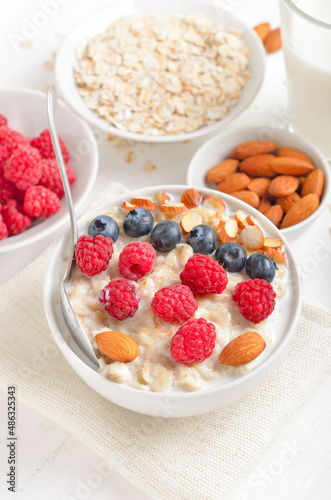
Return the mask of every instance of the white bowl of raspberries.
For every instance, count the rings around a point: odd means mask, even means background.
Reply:
[[[0,252],[4,252],[24,246],[50,234],[68,221],[68,214],[63,187],[48,128],[45,94],[39,91],[21,88],[0,90]],[[98,151],[95,139],[89,127],[66,106],[63,102],[59,101],[56,119],[60,142],[75,207],[79,210],[92,188],[98,170]]]
[[[173,185],[150,187],[123,194],[104,203],[78,221],[79,237],[76,249],[76,266],[67,292],[71,305],[88,336],[99,360],[98,370],[87,358],[72,339],[64,321],[59,300],[59,286],[70,252],[70,234],[66,235],[57,245],[48,268],[44,288],[45,311],[53,336],[65,358],[82,379],[97,392],[109,400],[128,409],[153,416],[174,417],[192,416],[222,407],[244,395],[265,377],[289,345],[300,315],[301,307],[301,286],[298,270],[291,250],[280,231],[257,211],[241,201],[209,189]]]

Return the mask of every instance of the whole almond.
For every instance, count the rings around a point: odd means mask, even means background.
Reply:
[[[238,167],[239,161],[235,159],[226,159],[216,165],[207,172],[206,178],[208,182],[217,184],[228,175],[236,172]]]
[[[271,162],[275,160],[275,156],[270,154],[262,154],[257,156],[252,156],[242,161],[239,166],[241,171],[252,177],[258,177],[273,178],[277,175],[275,171],[271,168]]]
[[[297,177],[286,175],[279,175],[271,181],[269,188],[269,192],[273,197],[279,197],[286,196],[294,192],[298,189],[299,185],[299,181]]]
[[[218,184],[216,188],[219,191],[229,194],[233,192],[243,190],[246,188],[250,181],[249,177],[244,173],[235,173],[229,175]]]
[[[281,222],[283,215],[283,210],[280,205],[276,204],[272,206],[271,207],[265,214],[265,215],[276,227]]]
[[[267,178],[261,177],[253,179],[247,186],[247,189],[253,192],[254,192],[261,198],[268,193],[268,189],[271,181]]]
[[[270,32],[271,30],[270,23],[266,22],[264,23],[262,23],[254,27],[254,29],[257,34],[261,40],[263,43]]]
[[[219,361],[222,364],[230,366],[238,366],[249,363],[260,355],[264,351],[266,344],[263,338],[256,332],[251,331],[243,334],[235,338],[224,347],[220,355]]]
[[[304,220],[312,214],[318,208],[319,204],[319,198],[314,192],[303,197],[293,205],[291,209],[287,213],[284,218],[281,224],[281,229],[283,229],[294,225]]]
[[[277,157],[290,157],[299,159],[304,161],[313,165],[312,161],[307,155],[300,151],[296,149],[288,147],[281,147],[283,148],[279,148],[276,154]]]
[[[139,347],[135,341],[129,336],[117,331],[103,331],[105,332],[98,333],[95,338],[97,344],[102,353],[111,359],[115,361],[125,362],[124,363],[133,361],[139,354]]]
[[[230,194],[234,197],[243,201],[251,206],[255,208],[259,208],[260,200],[259,196],[255,193],[247,190],[243,190],[239,191],[236,191]]]
[[[302,198],[308,194],[315,193],[320,199],[322,194],[324,185],[324,175],[321,169],[316,169],[307,176],[302,186],[301,194]]]
[[[258,208],[259,211],[263,214],[264,214],[268,211],[271,206],[271,203],[269,199],[265,196],[261,199],[261,200],[260,204]]]
[[[240,159],[245,159],[249,157],[264,154],[270,153],[270,152],[275,150],[279,146],[275,143],[270,141],[264,141],[248,141],[240,144],[233,149],[230,155],[231,158]]]
[[[303,160],[295,158],[287,157],[278,157],[273,160],[271,164],[271,168],[277,173],[281,174],[299,176],[303,176],[308,174],[313,171],[315,167],[311,164]]]
[[[264,41],[264,45],[267,52],[270,53],[274,52],[282,48],[282,44],[280,28],[275,28],[277,29],[272,30],[266,37]]]
[[[300,195],[296,192],[295,192],[283,197],[281,197],[276,199],[276,203],[282,207],[284,213],[287,213],[290,209],[296,202],[300,200]]]
[[[189,189],[188,189],[182,194],[181,198],[181,202],[188,208],[194,208],[199,206],[200,201],[201,197],[201,194],[197,189],[191,188]]]

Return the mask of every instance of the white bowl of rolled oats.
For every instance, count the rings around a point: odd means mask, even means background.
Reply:
[[[77,317],[86,331],[99,359],[100,368],[96,370],[72,339],[64,322],[59,300],[59,283],[69,255],[69,235],[65,236],[57,246],[48,268],[44,290],[45,312],[55,340],[70,365],[87,384],[107,399],[125,408],[148,415],[170,417],[192,416],[222,407],[244,395],[265,377],[289,345],[299,319],[301,308],[301,285],[295,260],[289,246],[275,226],[254,209],[247,211],[247,205],[226,195],[215,196],[215,191],[181,186],[156,186],[127,193],[110,200],[79,220],[79,249],[76,267],[68,294]],[[89,267],[91,255],[83,248],[86,242],[107,247],[98,261],[105,257],[103,268]]]
[[[117,1],[107,8],[97,12],[82,23],[67,37],[57,55],[55,69],[58,89],[69,105],[89,123],[110,134],[137,141],[154,142],[170,142],[188,140],[223,128],[242,113],[250,104],[259,90],[264,76],[264,49],[254,30],[249,28],[233,14],[212,3],[199,0],[127,0],[122,2]]]

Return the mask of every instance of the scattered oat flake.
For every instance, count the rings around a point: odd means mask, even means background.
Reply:
[[[157,167],[154,165],[153,165],[151,161],[147,161],[143,167],[144,171],[149,173],[155,170],[156,170]]]
[[[25,39],[21,41],[20,44],[21,47],[28,47],[32,46],[32,42],[29,40]]]
[[[124,149],[133,147],[136,144],[135,141],[131,141],[126,139],[122,139],[118,137],[114,136],[110,134],[107,134],[106,138],[107,140],[111,145],[120,149]]]
[[[130,151],[128,152],[127,152],[124,158],[124,160],[126,163],[130,163],[134,161],[136,157],[136,153],[135,155],[134,151]]]

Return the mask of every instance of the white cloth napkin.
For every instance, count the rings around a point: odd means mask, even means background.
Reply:
[[[43,282],[49,259],[54,248],[54,244],[31,264],[0,289],[0,385],[6,389],[10,385],[17,385],[18,398],[57,422],[90,447],[131,481],[156,499],[171,500],[224,500],[261,459],[264,453],[309,397],[331,372],[331,312],[319,305],[305,302],[300,323],[292,343],[282,360],[269,376],[251,393],[228,407],[202,416],[176,419],[159,419],[134,413],[112,404],[90,389],[74,372],[60,353],[50,333],[43,309]],[[125,190],[123,186],[112,183],[98,202]]]

